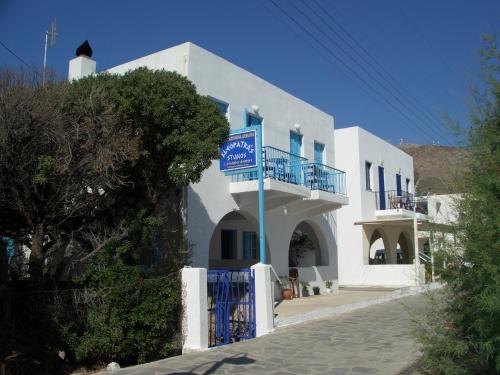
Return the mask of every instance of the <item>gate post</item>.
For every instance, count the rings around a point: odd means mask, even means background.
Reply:
[[[184,267],[181,272],[182,286],[183,312],[183,353],[208,349],[208,333],[207,272],[206,268],[198,268]]]
[[[271,270],[271,266],[266,264],[258,263],[250,268],[254,270],[255,284],[255,298],[256,320],[256,336],[258,337],[266,334],[270,332],[274,329],[274,310],[272,293]]]

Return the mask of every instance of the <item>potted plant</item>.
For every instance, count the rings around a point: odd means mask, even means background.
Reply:
[[[289,278],[287,277],[280,277],[280,283],[282,298],[284,300],[291,300],[292,298],[293,293],[291,288],[291,284]]]
[[[310,295],[308,287],[310,286],[309,282],[301,281],[300,283],[301,285],[302,295],[303,297],[307,297]]]
[[[332,285],[333,287],[333,282],[331,280],[327,280],[325,283],[325,285],[327,293],[331,293],[333,292]]]
[[[314,295],[320,295],[320,287],[316,286],[315,286],[312,288],[313,290]]]

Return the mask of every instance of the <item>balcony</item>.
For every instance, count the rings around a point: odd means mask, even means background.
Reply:
[[[298,209],[311,209],[314,205],[327,204],[321,209],[326,210],[332,209],[332,204],[336,208],[347,203],[345,176],[345,172],[336,169],[322,164],[309,162],[306,158],[294,155],[271,146],[264,146],[263,151],[263,162],[264,188],[266,192],[266,210],[295,203],[287,207],[288,211],[293,210],[294,206]],[[250,193],[258,192],[258,176],[256,171],[231,174],[231,181],[230,192],[241,200]]]
[[[382,194],[379,192],[375,192],[376,208],[376,217],[391,218],[413,217],[414,213],[417,213],[417,218],[426,218],[428,213],[427,206],[427,197],[421,196],[414,196],[413,194],[403,191],[389,190],[391,191],[386,191]]]

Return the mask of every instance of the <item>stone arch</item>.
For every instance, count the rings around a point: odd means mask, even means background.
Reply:
[[[381,264],[387,264],[387,254],[390,248],[389,242],[385,233],[381,228],[375,228],[372,232],[369,238],[370,238],[368,245],[368,264],[372,265]]]
[[[328,250],[328,244],[322,231],[318,224],[311,220],[306,220],[298,223],[295,227],[290,237],[289,249],[288,253],[289,259],[289,266],[294,267],[307,267],[328,265],[330,262]]]
[[[258,224],[254,217],[249,213],[241,210],[234,210],[225,214],[219,221],[213,230],[209,244],[209,268],[213,269],[217,268],[222,269],[236,269],[249,267],[259,262],[259,243]],[[271,257],[268,242],[266,236],[266,253],[267,263],[271,263]]]
[[[414,250],[410,235],[406,231],[402,231],[398,237],[397,244],[397,264],[412,264],[414,257]]]

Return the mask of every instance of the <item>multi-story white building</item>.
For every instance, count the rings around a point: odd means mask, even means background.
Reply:
[[[266,239],[267,259],[278,275],[288,277],[290,273],[298,273],[300,280],[324,288],[324,281],[331,280],[335,286],[338,278],[337,251],[337,236],[335,210],[348,204],[344,172],[335,169],[334,134],[334,122],[333,117],[237,66],[191,43],[185,43],[111,68],[106,71],[119,74],[141,67],[174,71],[185,76],[196,85],[198,93],[209,96],[226,116],[233,130],[253,125],[261,126],[264,149]],[[256,173],[241,173],[227,176],[219,170],[219,163],[215,161],[209,169],[204,172],[200,182],[189,186],[185,194],[188,242],[191,248],[193,266],[212,269],[248,267],[258,262],[258,187]],[[95,70],[95,63],[90,60],[88,69],[84,57],[78,57],[70,62],[70,80]],[[305,234],[308,240],[307,245],[297,250],[291,238],[304,238]]]
[[[414,247],[415,237],[414,226],[416,217],[417,227],[427,221],[425,200],[414,199],[413,158],[394,146],[359,127],[335,129],[336,165],[347,172],[347,181],[350,204],[338,210],[338,243],[339,281],[340,285],[409,286],[422,283],[424,275],[423,265],[419,266]]]

